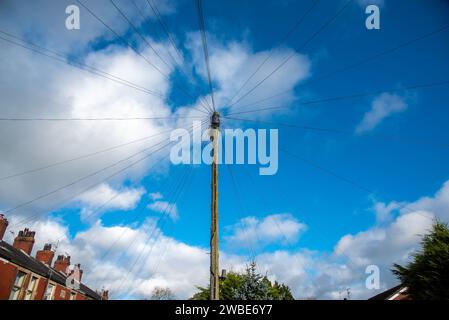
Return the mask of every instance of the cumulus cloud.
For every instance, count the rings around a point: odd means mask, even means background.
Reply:
[[[350,263],[361,266],[367,266],[371,264],[383,264],[387,261],[393,261],[395,258],[404,261],[420,241],[420,236],[428,232],[433,222],[433,214],[428,212],[416,211],[401,216],[389,225],[385,227],[375,227],[366,231],[353,235],[347,235],[341,238],[335,248],[335,253],[339,256],[344,256],[349,259]]]
[[[33,254],[39,249],[43,248],[44,244],[49,243],[55,244],[60,243],[68,243],[68,234],[69,230],[68,227],[63,225],[60,221],[53,218],[47,218],[43,217],[38,220],[24,222],[24,221],[21,217],[13,215],[14,216],[8,216],[9,225],[4,240],[10,243],[12,243],[15,237],[21,229],[26,227],[36,232],[35,243],[33,250]]]
[[[47,170],[41,171],[2,181],[0,185],[0,201],[5,209],[29,200],[66,185],[83,177],[92,174],[89,178],[62,189],[51,197],[46,197],[20,210],[24,214],[33,209],[44,211],[58,208],[62,199],[70,200],[70,196],[75,195],[96,181],[100,183],[103,179],[135,162],[132,166],[115,176],[109,182],[119,183],[126,179],[138,182],[144,174],[167,149],[148,157],[144,161],[136,162],[152,151],[151,146],[167,139],[168,135],[159,134],[174,125],[175,117],[173,121],[137,121],[132,123],[111,121],[48,123],[41,122],[17,123],[4,123],[0,129],[0,147],[3,155],[0,161],[0,175],[5,176],[92,153],[142,138],[140,142],[131,144]],[[133,115],[151,117],[171,116],[170,108],[161,98],[144,94],[110,81],[55,62],[15,47],[2,43],[1,62],[13,59],[15,63],[2,63],[0,67],[3,84],[0,90],[3,101],[1,109],[3,116],[24,117],[117,117]],[[156,72],[147,72],[152,69],[133,52],[127,49],[111,46],[102,51],[94,52],[87,55],[86,59],[91,65],[100,66],[103,70],[137,83],[144,83],[160,92],[168,95],[169,81]],[[143,51],[147,56],[157,58],[149,51]]]
[[[159,192],[153,192],[155,193],[150,193],[149,195],[152,200],[158,200],[163,198],[163,195]]]
[[[60,222],[49,219],[28,224],[30,229],[36,231],[36,241],[32,255],[46,243],[58,243],[57,254],[70,254],[72,263],[80,263],[84,271],[83,282],[94,289],[109,289],[114,299],[126,297],[131,298],[149,298],[155,285],[162,283],[174,290],[180,297],[188,298],[195,290],[195,284],[205,285],[208,276],[206,251],[202,248],[190,246],[164,235],[158,227],[155,220],[148,220],[138,227],[128,225],[107,227],[98,222],[85,231],[79,232],[71,239],[67,230]],[[18,231],[14,226],[17,222],[15,217],[10,219],[11,226],[10,230]],[[13,241],[13,234],[7,233],[5,240],[9,242]],[[201,266],[205,266],[202,274]]]
[[[226,240],[233,245],[243,247],[251,245],[254,246],[263,246],[275,243],[288,244],[296,242],[300,234],[304,232],[307,228],[306,225],[300,222],[290,214],[273,214],[260,219],[256,217],[247,217],[242,219],[236,224],[228,228],[230,234],[226,236]]]
[[[126,180],[137,188],[143,175],[157,171],[169,163],[160,160],[167,149],[159,151],[150,157],[143,158],[153,150],[151,146],[168,140],[168,134],[159,134],[173,127],[187,127],[189,122],[179,120],[167,101],[173,86],[168,78],[175,70],[166,66],[153,51],[142,43],[141,39],[135,39],[139,52],[167,75],[160,74],[131,49],[112,44],[93,50],[91,45],[104,40],[106,45],[113,35],[81,6],[81,30],[70,31],[65,28],[65,8],[72,3],[68,1],[44,1],[28,3],[7,0],[2,2],[0,13],[0,29],[48,47],[65,53],[107,73],[158,92],[162,96],[152,96],[56,61],[0,40],[0,69],[2,85],[0,91],[2,97],[1,114],[5,117],[49,117],[53,118],[102,117],[166,117],[172,120],[121,121],[59,122],[3,123],[0,129],[0,147],[2,154],[0,161],[0,178],[75,158],[120,145],[116,148],[45,170],[0,181],[0,208],[5,210],[55,190],[60,190],[13,212],[17,214],[27,215],[34,211],[52,211],[71,204],[85,190],[93,192],[95,186],[116,172],[107,182],[120,188],[120,184]],[[120,34],[124,34],[130,26],[106,0],[82,1]],[[143,22],[144,17],[152,18],[147,1],[136,1],[140,12],[118,0],[118,3],[136,25]],[[169,61],[169,53],[175,54],[167,39],[156,41],[148,36],[147,40],[165,61]],[[172,1],[156,0],[161,15],[174,13],[175,5]],[[190,115],[199,114],[194,110],[189,110]],[[128,145],[124,144],[136,140],[140,141]]]
[[[434,213],[436,217],[443,221],[449,221],[449,181],[446,181],[443,185],[441,189],[433,196],[425,196],[410,204],[407,208],[412,208],[415,210],[421,210],[430,212]],[[403,213],[411,209],[401,208]]]
[[[118,190],[114,189],[109,185],[105,183],[103,183],[78,197],[78,201],[81,202],[83,209],[81,212],[81,218],[84,219],[88,218],[91,221],[95,221],[101,213],[107,210],[129,210],[135,208],[145,191],[145,188],[122,188]]]
[[[53,48],[57,47],[66,53],[82,51],[83,47],[99,37],[113,38],[114,36],[110,31],[94,18],[80,5],[70,0],[46,0],[25,2],[25,1],[3,0],[0,4],[0,25],[2,29],[16,34],[39,39],[40,43]],[[129,28],[128,24],[113,7],[108,0],[85,0],[80,1],[98,15],[103,21],[114,29],[118,34],[122,34]],[[143,17],[154,19],[152,11],[145,0],[137,0],[136,2],[140,10],[138,11],[124,1],[116,2],[119,6],[134,23],[138,25],[143,22]],[[80,30],[69,30],[64,26],[67,17],[66,8],[74,3],[80,7]],[[156,0],[159,11],[162,15],[172,14],[176,11],[175,2],[163,0]],[[20,25],[16,21],[21,21]]]
[[[287,106],[295,99],[294,88],[299,82],[305,79],[310,75],[311,63],[307,55],[295,52],[291,48],[281,47],[266,51],[254,52],[249,45],[232,41],[225,43],[219,41],[209,34],[208,35],[210,54],[210,62],[214,83],[216,87],[216,100],[218,108],[227,108],[230,113],[236,109],[243,111],[249,108],[244,106],[280,92],[286,93],[276,99],[276,104]],[[250,76],[269,55],[272,56],[246,85],[234,101],[261,81],[287,57],[293,55],[288,63],[281,68],[249,95],[233,106],[229,107],[229,99],[233,97]],[[201,41],[198,33],[189,33],[187,46],[192,53],[193,62],[199,74],[205,79],[207,77],[201,45]],[[267,111],[253,115],[257,117],[268,115]]]
[[[375,295],[376,291],[369,290],[364,287],[365,275],[365,268],[369,265],[375,265],[379,267],[381,272],[381,289],[385,290],[397,284],[397,280],[390,271],[394,263],[404,264],[411,260],[411,254],[419,248],[421,237],[429,231],[436,218],[444,222],[449,222],[449,181],[446,181],[440,189],[432,196],[426,196],[412,202],[394,201],[387,203],[375,203],[373,210],[378,217],[378,222],[383,222],[356,234],[348,234],[342,237],[335,246],[332,259],[337,261],[337,266],[345,266],[351,270],[352,277],[344,282],[345,286],[358,287],[355,297],[364,298]]]
[[[150,220],[138,228],[133,228],[129,226],[117,227],[105,227],[99,224],[87,231],[79,234],[72,242],[76,246],[86,246],[86,250],[82,250],[84,255],[89,251],[89,256],[79,258],[90,264],[90,274],[93,284],[104,285],[110,288],[115,298],[122,297],[134,298],[139,297],[149,297],[154,287],[163,283],[174,291],[180,297],[188,297],[195,289],[195,284],[203,284],[207,274],[207,256],[202,248],[187,245],[166,236],[159,230],[154,221]],[[204,264],[204,274],[201,273],[201,264]]]
[[[372,130],[376,127],[385,119],[395,114],[406,110],[408,106],[402,97],[393,94],[387,93],[383,93],[374,99],[371,105],[371,109],[364,115],[362,120],[356,128],[356,133],[363,133]]]
[[[162,201],[158,200],[148,205],[147,208],[148,208],[154,211],[168,215],[173,221],[176,221],[179,217],[179,215],[177,207],[175,203],[171,203],[167,201]]]
[[[94,178],[100,183],[102,179],[144,155],[140,152],[165,139],[167,135],[155,135],[175,127],[188,127],[192,124],[177,117],[199,115],[199,97],[197,105],[174,108],[166,103],[173,86],[168,79],[154,70],[132,50],[116,45],[111,45],[96,51],[90,51],[81,57],[86,63],[114,75],[160,92],[162,97],[147,95],[115,83],[2,42],[1,61],[9,61],[13,58],[14,63],[4,63],[0,65],[1,74],[5,76],[0,92],[3,100],[1,115],[15,117],[117,117],[134,115],[142,117],[172,117],[171,121],[153,120],[130,122],[107,121],[50,123],[6,123],[0,129],[0,146],[3,155],[0,161],[0,176],[5,176],[73,158],[141,138],[152,136],[156,137],[64,165],[11,179],[0,184],[0,201],[4,210],[62,187],[89,174],[94,176],[61,189],[51,197],[45,197],[17,210],[17,214],[27,214],[33,210],[46,211],[60,208],[73,200],[71,196],[76,195],[84,190]],[[217,99],[219,103],[237,89],[236,85],[243,82],[247,74],[266,58],[269,52],[254,52],[245,44],[236,42],[224,43],[211,41],[211,61],[218,86]],[[309,74],[310,64],[307,57],[295,53],[288,66],[264,84],[264,88],[251,96],[255,98],[282,90],[291,90],[291,95],[286,95],[284,102],[292,101],[294,85]],[[156,155],[135,164],[106,182],[117,185],[129,178],[137,185],[152,164],[158,164]],[[204,76],[202,56],[197,37],[191,34],[188,47],[192,52],[194,67]],[[266,68],[266,72],[292,51],[287,48],[277,48]],[[141,53],[162,69],[167,68],[151,50],[142,46]],[[167,42],[157,42],[148,37],[149,42],[165,57],[171,49]],[[263,72],[252,80],[258,81]],[[13,145],[10,141],[22,141]],[[162,166],[169,162],[158,162]],[[137,155],[126,161],[130,155]],[[175,70],[170,68],[169,75]],[[110,166],[109,170],[101,170]]]
[[[395,210],[400,208],[403,204],[396,202],[391,202],[387,204],[386,204],[382,202],[376,202],[374,205],[374,210],[376,215],[376,219],[378,223],[390,222],[393,218],[393,213]]]
[[[116,190],[106,183],[102,183],[96,188],[85,193],[78,198],[83,204],[94,207],[102,205],[107,202],[106,208],[120,209],[127,210],[135,207],[142,195],[146,191],[142,188],[125,188],[121,190]]]

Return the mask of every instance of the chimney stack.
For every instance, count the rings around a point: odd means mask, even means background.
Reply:
[[[65,273],[66,275],[68,271],[68,267],[70,266],[70,256],[58,255],[58,256],[54,264],[54,269],[56,270]]]
[[[105,300],[109,300],[109,291],[107,290],[102,290],[101,295],[102,298],[100,299]]]
[[[45,243],[43,250],[41,250],[37,251],[36,255],[36,259],[41,262],[49,266],[51,266],[54,257],[54,253],[52,250],[52,245],[47,243],[46,245]]]
[[[80,264],[76,264],[73,270],[71,270],[69,276],[72,275],[73,275],[73,279],[79,283],[81,283],[82,275],[83,275],[83,271]]]
[[[18,235],[14,240],[13,246],[18,249],[20,249],[27,253],[29,256],[31,253],[34,245],[35,239],[34,240],[35,232],[31,231],[27,228],[26,227],[23,231],[21,230]]]
[[[0,241],[3,240],[3,237],[6,231],[8,225],[8,221],[4,215],[0,213]]]

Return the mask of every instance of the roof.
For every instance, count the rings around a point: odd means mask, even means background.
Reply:
[[[66,275],[43,263],[32,257],[23,251],[16,248],[4,241],[0,240],[0,257],[11,262],[29,270],[35,273],[47,278],[50,276],[51,280],[64,286],[66,286],[67,275]],[[79,289],[75,290],[93,299],[101,300],[101,296],[96,292],[85,285],[81,283]]]
[[[368,299],[369,300],[408,300],[409,298],[407,295],[407,288],[404,286],[400,284],[383,292],[376,295]]]

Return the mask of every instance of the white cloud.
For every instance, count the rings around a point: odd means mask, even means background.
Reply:
[[[177,208],[176,204],[168,202],[169,201],[162,201],[158,200],[148,205],[147,208],[157,212],[162,213],[169,216],[173,221],[176,221],[179,217],[178,209]]]
[[[407,206],[407,208],[403,208],[400,212],[404,213],[411,208],[414,210],[422,210],[432,212],[440,219],[443,221],[449,221],[449,181],[446,181],[443,185],[441,189],[432,197],[426,196],[421,198]]]
[[[175,127],[192,125],[186,120],[177,119],[179,115],[204,115],[190,107],[178,108],[173,114],[165,99],[172,88],[168,79],[156,72],[131,50],[113,45],[86,55],[83,59],[89,64],[107,72],[162,93],[164,98],[146,95],[115,83],[13,46],[2,44],[1,61],[14,59],[14,63],[1,63],[0,70],[5,79],[0,91],[3,102],[1,110],[3,116],[22,117],[44,116],[53,117],[117,117],[133,115],[149,117],[172,117],[174,121],[150,121],[123,122],[110,121],[50,123],[6,123],[0,129],[0,147],[4,156],[0,159],[0,176],[5,176],[76,157],[157,133]],[[30,200],[124,159],[167,138],[166,134],[157,137],[65,165],[0,182],[0,202],[5,209]],[[267,56],[270,52],[254,52],[244,44],[235,42],[224,44],[211,40],[211,61],[220,89],[217,93],[217,101],[221,101],[237,89],[237,85],[245,80],[245,76]],[[131,161],[141,158],[142,154],[136,156],[90,178],[60,190],[51,197],[45,197],[17,211],[16,214],[27,214],[33,210],[46,211],[55,209],[70,203],[71,197],[85,189],[94,178],[98,181],[119,170]],[[310,64],[307,57],[296,53],[287,67],[264,85],[262,90],[255,92],[254,98],[286,89],[291,90],[291,95],[286,95],[284,102],[291,101],[295,84],[309,74]],[[128,178],[137,185],[152,164],[158,164],[158,168],[167,165],[168,161],[155,161],[155,156],[136,164],[106,182],[117,186]],[[291,49],[275,49],[271,62],[262,70],[268,70],[286,55],[292,53]],[[203,65],[200,49],[192,37],[191,46],[196,66],[200,72]],[[150,49],[142,48],[142,54],[162,69],[166,68]],[[148,39],[164,57],[170,49],[167,42],[158,43]],[[22,141],[11,145],[10,141]],[[252,80],[257,81],[260,75]]]
[[[419,248],[421,237],[429,231],[433,222],[438,219],[444,222],[449,222],[449,181],[446,181],[440,189],[432,196],[423,197],[413,202],[393,201],[389,203],[375,203],[374,210],[378,219],[382,224],[374,226],[364,231],[343,236],[335,246],[332,259],[338,261],[337,265],[344,265],[351,270],[353,277],[345,282],[345,286],[358,287],[355,297],[364,298],[375,295],[376,291],[367,290],[364,286],[365,276],[364,271],[367,266],[373,264],[378,266],[381,271],[381,284],[383,291],[397,284],[397,280],[390,271],[394,263],[404,264],[411,260],[411,254]],[[397,215],[393,215],[393,211],[399,211]]]
[[[95,288],[105,287],[110,290],[113,298],[127,297],[132,298],[149,298],[154,287],[162,285],[169,287],[175,292],[178,298],[189,298],[196,290],[195,285],[204,285],[208,282],[207,251],[202,248],[188,245],[166,236],[158,228],[153,220],[149,220],[142,226],[133,228],[129,226],[104,227],[99,223],[86,231],[78,233],[68,248],[64,248],[67,252],[71,253],[74,261],[84,264],[84,277],[87,283]]]
[[[376,216],[376,221],[380,223],[389,222],[391,221],[393,217],[392,212],[395,210],[400,208],[403,204],[397,202],[393,202],[386,204],[382,202],[378,202],[374,204],[374,209]]]
[[[371,264],[383,265],[387,262],[393,263],[396,258],[400,262],[406,261],[408,256],[417,246],[420,241],[420,236],[428,232],[433,222],[433,214],[428,212],[421,211],[417,211],[402,215],[389,225],[385,227],[375,227],[368,230],[360,232],[355,235],[347,235],[341,238],[335,248],[335,254],[338,256],[345,256],[350,263],[359,266],[367,266]]]
[[[314,269],[314,253],[306,251],[300,250],[296,252],[278,250],[271,253],[264,253],[258,256],[257,260],[259,272],[264,273],[266,272],[271,281],[275,281],[273,280],[288,284],[291,288],[295,297],[299,297],[303,298],[315,295],[311,286],[309,270]]]
[[[355,234],[344,235],[335,246],[334,251],[329,254],[305,250],[265,252],[256,257],[260,272],[267,272],[271,279],[286,283],[291,287],[295,297],[300,298],[315,297],[321,299],[341,299],[346,297],[346,289],[350,288],[352,299],[365,299],[396,285],[398,281],[390,271],[394,263],[404,264],[411,259],[411,254],[419,248],[422,235],[426,234],[430,229],[435,217],[449,223],[449,180],[432,196],[422,197],[416,201],[408,203],[401,201],[396,201],[380,206],[375,204],[374,209],[382,208],[388,218],[380,221],[382,225],[377,225]],[[366,276],[365,269],[370,263],[378,266],[381,272],[380,276],[381,286],[380,290],[368,290],[365,286]],[[398,216],[391,215],[391,210],[400,211]]]
[[[246,105],[280,92],[286,93],[276,99],[276,105],[288,106],[295,99],[294,88],[300,81],[305,79],[310,75],[311,63],[307,56],[296,52],[289,48],[274,48],[269,51],[254,52],[247,44],[235,42],[222,43],[208,33],[211,71],[213,80],[217,87],[215,94],[216,102],[219,108],[227,108],[229,103],[228,99],[236,93],[249,77],[270,54],[273,55],[248,83],[240,93],[240,96],[253,87],[267,76],[273,70],[284,61],[287,56],[292,55],[288,63],[281,68],[249,95],[240,102],[230,108],[229,113],[236,110],[241,111],[249,109]],[[200,38],[198,33],[189,33],[187,46],[193,55],[193,62],[196,69],[203,78],[207,78]],[[265,116],[270,112],[258,112],[252,116],[258,117]]]
[[[55,244],[60,242],[56,254],[69,253],[72,264],[79,263],[84,271],[83,282],[95,290],[103,288],[110,290],[113,300],[121,297],[138,298],[149,298],[154,287],[162,283],[169,287],[181,298],[189,298],[196,290],[195,285],[204,285],[207,281],[208,272],[207,265],[208,257],[204,249],[184,244],[162,234],[154,220],[147,220],[141,227],[121,226],[105,227],[99,221],[88,229],[77,233],[74,238],[69,240],[67,228],[63,227],[59,222],[52,220],[46,220],[29,224],[30,229],[36,231],[36,242],[34,247],[33,255],[48,242]],[[4,240],[11,242],[13,238],[9,232]],[[11,218],[10,223],[13,228],[17,218]],[[202,265],[204,269],[201,273]]]
[[[230,233],[230,234],[224,238],[233,245],[241,247],[252,246],[262,246],[275,243],[288,244],[296,242],[300,234],[304,232],[307,228],[305,224],[301,223],[290,214],[275,214],[273,215],[269,215],[261,219],[254,217],[247,217],[242,219],[236,224],[228,228]]]
[[[84,193],[76,199],[81,203],[83,208],[81,215],[81,219],[87,219],[91,221],[95,221],[99,217],[101,213],[107,210],[129,210],[135,208],[145,191],[145,188],[122,188],[117,190],[105,183],[103,183],[98,186]]]
[[[159,192],[153,192],[155,193],[150,193],[149,195],[152,200],[159,200],[163,198],[163,195]]]
[[[118,164],[91,177],[61,190],[50,197],[46,197],[14,213],[27,215],[31,210],[48,211],[60,206],[63,199],[66,204],[74,196],[97,180],[98,182],[151,152],[150,146],[167,139],[168,135],[155,135],[170,128],[176,120],[175,116],[173,121],[138,121],[131,123],[124,121],[108,121],[49,123],[42,122],[30,123],[4,123],[0,129],[0,147],[2,154],[0,161],[0,176],[5,176],[91,153],[144,137],[154,137],[101,154],[39,172],[1,181],[0,186],[0,201],[5,209],[30,200],[111,165]],[[0,63],[0,71],[3,85],[0,89],[3,101],[1,109],[2,116],[25,117],[117,117],[133,115],[140,116],[171,116],[170,109],[161,98],[147,95],[109,81],[30,53],[22,49],[2,44],[1,61],[8,61],[13,59],[14,63]],[[85,58],[94,66],[100,65],[103,70],[137,83],[144,83],[161,92],[168,95],[169,81],[156,72],[147,72],[152,69],[134,53],[127,49],[110,47],[102,51],[91,53]],[[152,165],[162,166],[164,162],[153,161],[169,150],[165,149],[122,172],[107,182],[116,185],[127,179],[137,183]],[[148,57],[156,57],[150,51],[144,51]]]
[[[115,36],[79,4],[71,0],[55,0],[26,1],[2,0],[0,14],[0,27],[5,30],[20,35],[37,38],[41,44],[53,48],[57,47],[65,52],[78,52],[91,41],[101,36],[111,39]],[[119,34],[123,34],[130,26],[111,4],[108,0],[82,0],[84,4]],[[154,19],[152,11],[145,0],[137,0],[136,2],[141,10],[137,11],[131,6],[126,6],[124,1],[116,2],[134,24],[138,25],[143,22],[142,13],[146,18]],[[65,21],[68,16],[65,12],[66,7],[74,4],[80,6],[80,30],[68,30],[65,26]],[[163,15],[173,14],[176,10],[174,1],[156,0],[159,11]]]
[[[383,93],[376,97],[373,101],[371,105],[371,110],[366,113],[365,114],[360,124],[356,128],[356,133],[363,133],[372,130],[380,124],[382,120],[386,119],[392,115],[406,110],[408,106],[402,97],[388,93]]]
[[[38,250],[39,250],[47,243],[51,243],[54,245],[58,243],[68,243],[68,233],[69,231],[67,227],[62,225],[60,221],[50,218],[46,218],[41,216],[39,220],[29,220],[25,221],[19,216],[11,215],[13,216],[8,216],[9,225],[4,240],[10,243],[12,243],[19,231],[25,228],[29,228],[31,230],[36,232],[35,243],[33,249],[33,255]]]
[[[85,10],[81,7],[81,31],[70,31],[65,28],[66,6],[73,3],[65,0],[56,2],[48,0],[30,3],[6,0],[2,1],[0,13],[0,28],[55,50],[70,53],[88,64],[105,72],[161,93],[163,97],[155,97],[80,70],[0,40],[0,70],[2,84],[0,91],[2,96],[1,115],[7,117],[124,117],[128,116],[153,117],[172,117],[171,121],[116,121],[3,123],[0,129],[0,147],[2,154],[0,161],[0,177],[7,176],[91,153],[144,137],[146,140],[31,174],[0,181],[0,208],[4,210],[38,197],[111,165],[117,164],[101,172],[21,208],[13,213],[26,216],[35,211],[47,212],[69,205],[84,190],[96,182],[100,184],[102,180],[151,152],[150,146],[162,141],[168,141],[168,134],[147,138],[170,128],[191,125],[185,120],[180,122],[166,100],[172,89],[169,79],[157,72],[138,55],[130,49],[115,45],[110,45],[98,50],[91,50],[91,43],[103,38],[108,39],[114,36]],[[167,148],[108,179],[107,183],[119,187],[127,179],[136,189],[144,175],[160,171],[168,165],[168,161],[161,161],[160,157],[165,155]],[[129,26],[107,0],[90,1],[86,0],[86,4],[120,34],[124,34]],[[138,24],[142,22],[142,14],[152,19],[147,1],[137,1],[137,5],[143,9],[139,12],[119,1],[131,20]],[[153,52],[136,39],[141,54],[169,76],[174,70],[166,67]],[[170,62],[169,53],[175,54],[168,41],[157,42],[149,37],[147,39],[165,60]],[[172,14],[175,10],[175,3],[163,0],[156,0],[161,15]],[[197,110],[189,110],[190,114],[198,114]]]
[[[106,183],[102,183],[97,187],[81,195],[78,199],[80,201],[85,205],[92,207],[104,205],[103,208],[112,209],[119,209],[128,210],[134,208],[137,204],[145,190],[142,188],[124,188],[120,190],[116,190]]]

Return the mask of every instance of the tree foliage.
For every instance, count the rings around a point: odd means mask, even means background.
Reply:
[[[257,273],[256,269],[256,265],[253,261],[247,268],[245,274],[241,275],[242,280],[240,286],[239,286],[232,291],[234,291],[233,298],[240,300],[267,300],[271,298],[270,293],[270,288],[271,282],[265,277]]]
[[[421,244],[422,246],[421,250],[417,252],[413,255],[414,259],[406,267],[396,264],[394,265],[393,272],[400,280],[404,286],[408,287],[408,293],[412,299],[423,300],[432,300],[449,299],[449,230],[447,225],[437,221],[433,226],[431,232],[423,237]]]
[[[171,290],[170,288],[155,287],[152,292],[151,299],[152,300],[173,300],[175,299],[175,295],[174,294]]]
[[[274,284],[265,276],[263,276],[256,271],[256,265],[253,261],[246,269],[244,273],[229,272],[225,279],[220,279],[219,286],[221,300],[294,300],[289,287],[284,284],[280,284],[275,281]],[[210,296],[210,287],[205,288],[201,287],[196,287],[199,291],[191,298],[195,300],[208,300]]]

